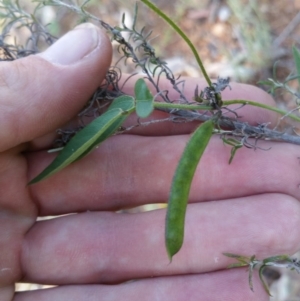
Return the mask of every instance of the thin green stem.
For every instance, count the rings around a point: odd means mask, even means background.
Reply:
[[[165,109],[175,109],[192,110],[211,110],[214,109],[210,106],[200,105],[179,104],[173,103],[157,102],[154,102],[154,108],[160,109],[158,108]]]
[[[286,116],[296,121],[300,122],[300,117],[299,117],[283,110],[279,109],[275,107],[270,106],[260,103],[252,101],[244,100],[232,100],[228,101],[224,101],[223,105],[225,106],[235,104],[241,104],[254,106],[266,109],[280,114],[284,116]]]
[[[148,0],[141,0],[141,1],[167,22],[184,40],[188,45],[192,51],[205,79],[210,87],[212,86],[211,80],[210,79],[207,74],[201,59],[196,49],[190,40],[186,35],[173,20],[172,20],[165,14],[156,6],[151,2]]]

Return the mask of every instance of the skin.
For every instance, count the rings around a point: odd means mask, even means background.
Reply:
[[[104,34],[97,30],[98,43],[91,53],[78,62],[66,65],[50,62],[46,55],[32,56],[12,62],[1,62],[0,67],[0,245],[0,301],[36,301],[153,300],[196,300],[261,301],[269,299],[254,273],[254,292],[250,291],[245,269],[225,270],[226,266],[234,261],[221,255],[226,252],[246,255],[255,255],[260,258],[281,254],[293,254],[299,249],[300,235],[300,199],[299,147],[281,143],[261,142],[260,146],[273,148],[268,151],[240,149],[231,165],[227,165],[231,150],[217,136],[212,139],[196,172],[187,209],[185,241],[183,247],[170,264],[164,245],[164,229],[165,209],[135,214],[116,214],[114,210],[167,200],[173,174],[183,149],[196,124],[162,124],[137,129],[129,134],[112,137],[87,157],[75,163],[51,178],[32,186],[25,185],[56,156],[45,151],[53,141],[55,130],[69,123],[103,79],[111,58],[111,44]],[[232,90],[224,90],[224,99],[242,98],[272,104],[272,99],[258,88],[232,83]],[[239,112],[248,123],[276,122],[277,116],[257,108],[244,107]],[[19,281],[57,285],[53,289],[14,293],[14,283]],[[185,88],[192,96],[196,82],[202,89],[205,83],[198,79],[188,79]],[[37,221],[38,216],[58,215],[71,214],[45,221]],[[162,118],[164,114],[156,111],[151,118]],[[127,90],[132,92],[133,80],[126,85]],[[137,120],[133,117],[129,123]]]

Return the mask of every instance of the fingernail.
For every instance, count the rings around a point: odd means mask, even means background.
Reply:
[[[66,34],[57,41],[52,45],[45,51],[39,55],[45,59],[53,63],[64,65],[69,65],[75,63],[79,61],[90,53],[95,49],[98,44],[99,37],[97,29],[95,26],[89,23],[85,23],[78,26],[71,31]]]

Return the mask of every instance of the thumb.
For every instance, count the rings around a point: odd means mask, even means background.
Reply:
[[[43,53],[16,60],[12,62],[1,62],[0,71],[0,152],[17,145],[34,139],[54,130],[71,119],[78,112],[100,84],[104,78],[111,61],[111,44],[107,36],[92,24],[83,24],[66,34]]]

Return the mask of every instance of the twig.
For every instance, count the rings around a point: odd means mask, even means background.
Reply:
[[[273,46],[275,49],[277,48],[284,42],[286,38],[288,38],[298,25],[299,25],[300,21],[300,12],[298,12],[298,13],[292,20],[285,28],[281,33],[276,39],[275,38],[273,42]]]

